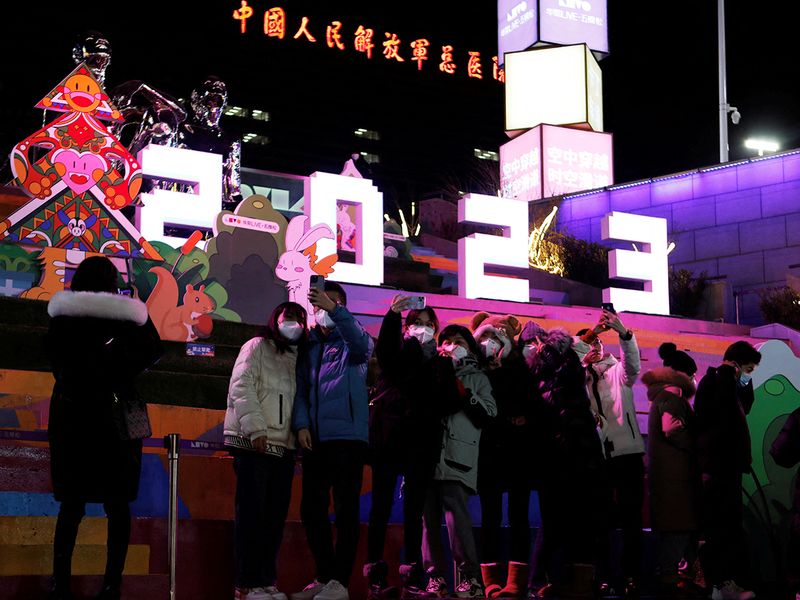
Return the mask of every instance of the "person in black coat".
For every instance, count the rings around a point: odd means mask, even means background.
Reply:
[[[422,517],[426,492],[441,451],[440,445],[443,433],[442,417],[458,410],[463,400],[451,359],[438,355],[436,341],[439,325],[435,311],[429,307],[409,311],[403,323],[401,314],[411,302],[411,297],[396,295],[383,320],[376,347],[379,374],[370,399],[370,447],[373,488],[368,535],[367,563],[363,572],[368,579],[370,598],[387,594],[387,568],[383,558],[387,527],[393,502],[397,478],[402,475],[405,562],[400,568],[404,597],[424,595],[421,549],[422,543]]]
[[[751,440],[746,417],[755,401],[751,375],[762,359],[760,353],[746,341],[737,341],[726,349],[722,364],[717,367],[710,367],[698,385],[694,403],[698,434],[697,443],[698,455],[703,484],[703,509],[702,526],[705,542],[701,552],[701,562],[707,583],[717,588],[714,595],[725,598],[734,597],[743,600],[754,597],[753,593],[738,586],[734,578],[741,580],[746,576],[747,563],[744,545],[742,487],[742,474],[751,471]]]
[[[771,446],[770,453],[780,467],[791,468],[800,464],[800,407],[789,415],[782,429]],[[800,598],[800,470],[799,468],[795,480],[791,523],[787,550],[788,582],[797,598]]]
[[[49,302],[48,313],[52,317],[46,339],[46,350],[51,362],[55,383],[51,398],[48,431],[51,456],[51,476],[55,499],[61,503],[56,526],[54,544],[54,573],[52,599],[70,599],[71,561],[79,525],[85,513],[85,502],[103,503],[108,519],[108,554],[103,589],[97,598],[108,599],[119,598],[123,570],[129,541],[131,522],[129,503],[137,498],[141,469],[142,439],[150,433],[146,412],[136,393],[135,378],[156,362],[163,353],[161,341],[143,302],[118,293],[119,272],[108,258],[96,256],[85,259],[79,266],[72,280],[71,290],[57,293]],[[127,419],[120,409],[123,402],[132,407],[130,414],[138,419]]]
[[[528,363],[536,402],[543,405],[540,430],[548,432],[547,440],[543,440],[544,457],[539,498],[542,526],[533,552],[530,585],[533,597],[551,597],[560,593],[575,595],[590,593],[598,543],[610,510],[610,492],[605,471],[603,450],[585,386],[585,373],[579,357],[572,348],[572,338],[560,328],[546,332],[530,320],[519,336],[518,344]],[[545,580],[547,585],[539,587]]]

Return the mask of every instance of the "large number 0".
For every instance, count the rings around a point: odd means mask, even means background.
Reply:
[[[144,238],[150,242],[160,241],[176,247],[186,243],[185,239],[164,234],[164,225],[211,229],[221,208],[222,186],[222,155],[150,144],[138,154],[143,176],[192,185],[193,193],[187,193],[156,189],[152,193],[142,194],[143,205],[137,209],[137,226]]]
[[[667,219],[616,212],[612,212],[603,217],[601,224],[602,239],[633,242],[641,245],[640,251],[624,250],[613,250],[609,252],[609,277],[644,283],[644,291],[615,288],[603,289],[603,302],[612,302],[617,310],[624,310],[654,314],[669,314],[668,258],[667,243]]]
[[[309,225],[326,224],[335,232],[337,228],[337,211],[339,203],[356,205],[356,252],[355,263],[337,262],[330,277],[331,280],[368,285],[379,285],[383,283],[383,196],[370,180],[315,171],[305,182],[305,212],[309,219]],[[318,241],[317,256],[326,256],[336,252],[336,246],[332,240],[322,239]]]
[[[459,200],[458,217],[460,224],[464,222],[503,227],[503,237],[483,234],[473,234],[458,241],[459,281],[459,295],[469,298],[486,298],[525,302],[529,301],[529,281],[525,279],[485,275],[486,264],[528,269],[527,239],[528,235],[528,206],[526,202],[478,194],[468,194]]]

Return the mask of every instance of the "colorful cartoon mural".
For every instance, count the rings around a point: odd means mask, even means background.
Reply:
[[[762,360],[753,377],[756,399],[748,418],[752,441],[752,474],[744,477],[745,524],[752,541],[751,548],[759,550],[751,554],[751,561],[765,580],[782,581],[785,575],[785,565],[782,561],[788,539],[791,517],[793,481],[796,469],[786,469],[777,465],[768,451],[790,413],[800,406],[800,360],[784,342],[773,340],[761,344],[758,349],[762,354]]]
[[[33,200],[0,223],[0,238],[6,241],[45,247],[53,247],[125,257],[137,257],[157,260],[161,258],[119,210],[135,202],[141,183],[140,168],[135,160],[98,119],[118,119],[119,115],[87,67],[82,63],[36,106],[66,113],[17,144],[11,152],[11,166],[16,182]],[[35,160],[34,147],[46,150],[45,155]]]

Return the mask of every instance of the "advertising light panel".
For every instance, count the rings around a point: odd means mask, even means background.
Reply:
[[[604,187],[613,184],[613,160],[612,135],[571,128],[540,125],[500,146],[500,172],[501,192],[504,197],[527,201]]]
[[[607,0],[538,0],[539,28],[539,40],[546,43],[562,45],[580,44],[584,43],[593,51],[603,54],[609,53],[607,18]]]
[[[543,124],[575,126],[599,131],[603,129],[602,110],[602,75],[596,60],[585,44],[571,46],[539,48],[507,54],[505,66],[506,87],[505,102],[507,131],[524,130]]]

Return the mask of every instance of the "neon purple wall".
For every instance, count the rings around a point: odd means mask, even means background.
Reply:
[[[758,306],[758,289],[786,285],[787,274],[800,275],[800,149],[765,158],[748,160],[634,183],[612,186],[603,190],[565,197],[560,207],[557,228],[587,241],[600,242],[600,221],[607,211],[613,210],[666,218],[668,223],[669,240],[677,246],[670,256],[670,265],[699,273],[705,270],[710,277],[724,277],[730,295],[740,293],[742,323],[760,324],[762,319]],[[735,320],[732,298],[726,320]]]

